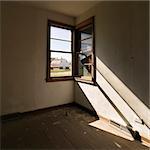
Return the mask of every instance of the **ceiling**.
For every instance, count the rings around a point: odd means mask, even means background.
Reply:
[[[33,7],[41,8],[42,9],[49,10],[61,13],[67,15],[71,16],[76,17],[80,15],[97,4],[100,2],[98,1],[25,1],[27,2],[23,2],[23,3]]]

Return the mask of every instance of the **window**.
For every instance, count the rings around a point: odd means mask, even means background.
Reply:
[[[82,81],[88,83],[95,83],[96,75],[95,53],[94,24],[94,19],[93,17],[83,22],[75,27],[60,23],[52,21],[48,21],[48,30],[47,61],[47,81],[58,81],[71,79],[75,76],[78,81]]]
[[[85,21],[78,25],[77,24],[76,31],[76,44],[77,42],[76,49],[76,68],[78,68],[75,73],[76,73],[77,78],[75,78],[79,81],[81,81],[89,83],[95,83],[96,76],[96,72],[95,55],[95,47],[94,30],[94,19],[93,17]]]
[[[52,21],[48,21],[48,41],[47,60],[47,81],[65,80],[69,79],[73,79],[73,39],[72,40],[73,34],[73,27],[60,23],[59,23]]]

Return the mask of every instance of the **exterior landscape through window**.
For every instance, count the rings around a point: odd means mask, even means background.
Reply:
[[[58,23],[55,23],[50,21],[50,23],[48,27],[49,32],[48,35],[48,70],[47,79],[51,80],[56,79],[56,80],[62,78],[66,79],[68,77],[72,77],[72,32],[71,28],[67,28],[69,27],[64,25],[63,26]]]

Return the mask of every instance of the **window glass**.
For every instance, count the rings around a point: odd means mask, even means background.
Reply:
[[[50,35],[51,33],[51,38],[64,40],[71,41],[71,31],[69,30],[56,27],[51,26]]]
[[[87,39],[88,38],[92,38],[92,26],[90,24],[90,26],[86,28],[81,31],[81,40]]]
[[[51,68],[50,72],[50,76],[53,77],[69,76],[73,75],[72,74],[72,54],[68,53],[55,52],[51,52],[51,57],[50,70]]]
[[[87,56],[79,54],[78,57],[78,61],[79,61],[78,65],[80,65],[78,67],[79,71],[79,75],[81,79],[83,79],[87,81],[91,81],[92,80],[92,76],[91,72],[92,68],[91,59],[91,55]]]
[[[96,74],[95,73],[95,55],[94,57],[95,52],[94,47],[95,47],[94,42],[94,18],[92,18],[85,21],[78,25],[77,25],[76,29],[77,33],[76,34],[78,38],[76,38],[77,42],[75,43],[79,44],[77,46],[78,50],[77,48],[76,61],[76,67],[75,74],[77,74],[77,80],[82,81],[88,83],[94,83],[95,81]]]
[[[81,48],[82,52],[84,52],[91,51],[93,46],[92,45],[92,39],[90,39],[92,38],[81,41]]]
[[[69,42],[58,40],[51,39],[50,42],[50,50],[56,51],[60,51],[71,52],[71,42]]]

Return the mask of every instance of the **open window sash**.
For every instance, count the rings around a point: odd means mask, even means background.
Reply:
[[[76,63],[76,80],[79,81],[88,83],[93,84],[95,84],[96,75],[95,66],[96,68],[95,59],[95,51],[94,27],[94,18],[91,18],[89,19],[78,25],[77,24],[76,33],[76,46],[75,50],[76,56],[75,55]]]

